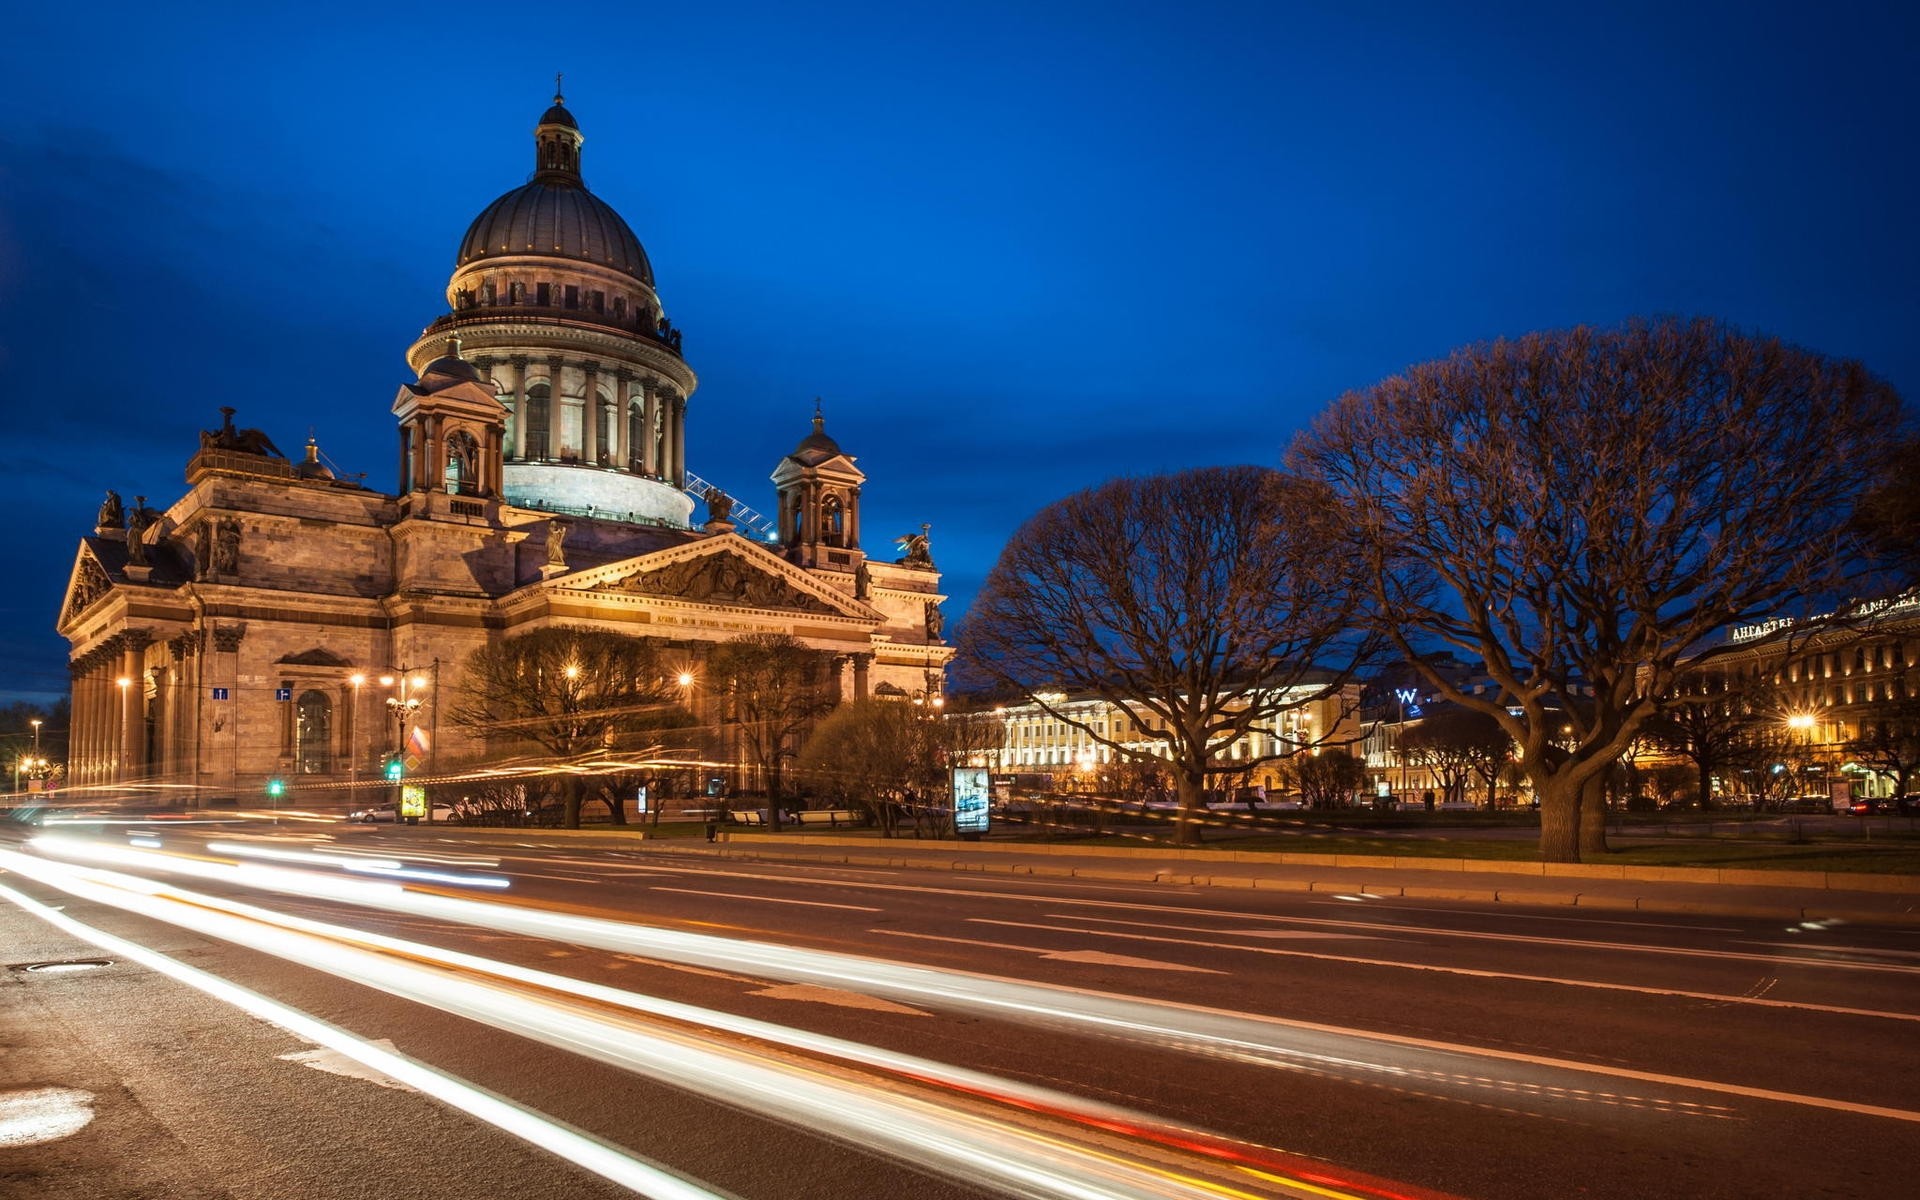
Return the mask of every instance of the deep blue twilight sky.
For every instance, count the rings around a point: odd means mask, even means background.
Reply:
[[[64,644],[51,630],[76,547],[107,486],[164,508],[183,491],[183,466],[224,403],[293,453],[311,428],[338,467],[393,487],[392,401],[410,339],[441,311],[454,249],[471,217],[530,172],[532,128],[559,69],[586,136],[584,174],[641,236],[701,384],[690,415],[689,466],[766,509],[769,473],[824,396],[829,429],[870,475],[864,526],[871,553],[926,520],[958,614],[1018,522],[1045,502],[1117,474],[1277,458],[1289,435],[1331,398],[1470,341],[1639,314],[1706,313],[1866,364],[1920,397],[1920,165],[1920,19],[1913,4],[1184,3],[501,3],[451,5],[38,4],[14,10],[0,52],[0,339],[10,586],[0,598],[0,694],[65,691]]]

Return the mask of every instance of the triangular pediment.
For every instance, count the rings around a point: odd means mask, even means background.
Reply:
[[[109,572],[87,543],[81,542],[62,602],[59,626],[63,629],[95,603],[111,591],[114,585]]]
[[[351,665],[348,660],[322,648],[315,647],[296,653],[286,655],[275,661],[280,665],[310,666],[332,668],[344,668]]]
[[[876,610],[819,582],[801,570],[742,536],[724,535],[580,572],[553,582],[550,587],[604,594],[622,594],[718,606],[805,613],[870,621],[884,619]]]

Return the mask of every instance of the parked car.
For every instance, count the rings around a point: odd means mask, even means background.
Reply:
[[[1830,813],[1834,811],[1831,798],[1827,795],[1815,794],[1788,798],[1781,803],[1780,811],[1790,813]]]
[[[388,803],[350,813],[347,820],[359,823],[391,823],[397,820],[396,804]],[[431,820],[435,822],[450,821],[454,815],[454,810],[449,804],[433,804]]]

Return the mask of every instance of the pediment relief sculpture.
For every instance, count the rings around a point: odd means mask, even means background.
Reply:
[[[81,557],[70,591],[66,613],[67,619],[77,616],[113,587],[101,564],[91,557]]]
[[[725,553],[692,558],[649,571],[642,571],[599,586],[592,590],[677,598],[706,603],[840,615],[840,610],[819,598],[794,586],[792,582],[758,569],[737,554]]]

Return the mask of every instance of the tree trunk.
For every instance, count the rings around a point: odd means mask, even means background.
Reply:
[[[1696,761],[1697,771],[1698,804],[1703,812],[1710,811],[1714,808],[1711,795],[1711,778],[1712,774],[1708,760],[1702,759]]]
[[[600,790],[602,795],[605,799],[610,811],[611,822],[616,825],[623,826],[627,825],[624,797],[618,785],[613,786],[603,786]]]
[[[1179,802],[1179,811],[1176,819],[1175,842],[1179,845],[1196,845],[1201,841],[1198,816],[1203,804],[1205,775],[1190,775],[1183,773],[1177,778],[1177,791]]]
[[[1596,861],[1610,852],[1606,839],[1607,798],[1607,772],[1603,771],[1588,779],[1581,789],[1579,807],[1579,861]]]
[[[1535,787],[1540,806],[1540,856],[1543,862],[1576,863],[1580,861],[1580,790],[1562,775],[1554,775],[1542,782],[1536,778]]]
[[[579,778],[571,773],[562,775],[562,788],[563,810],[562,827],[569,829],[576,829],[580,828],[581,808],[581,790]]]

